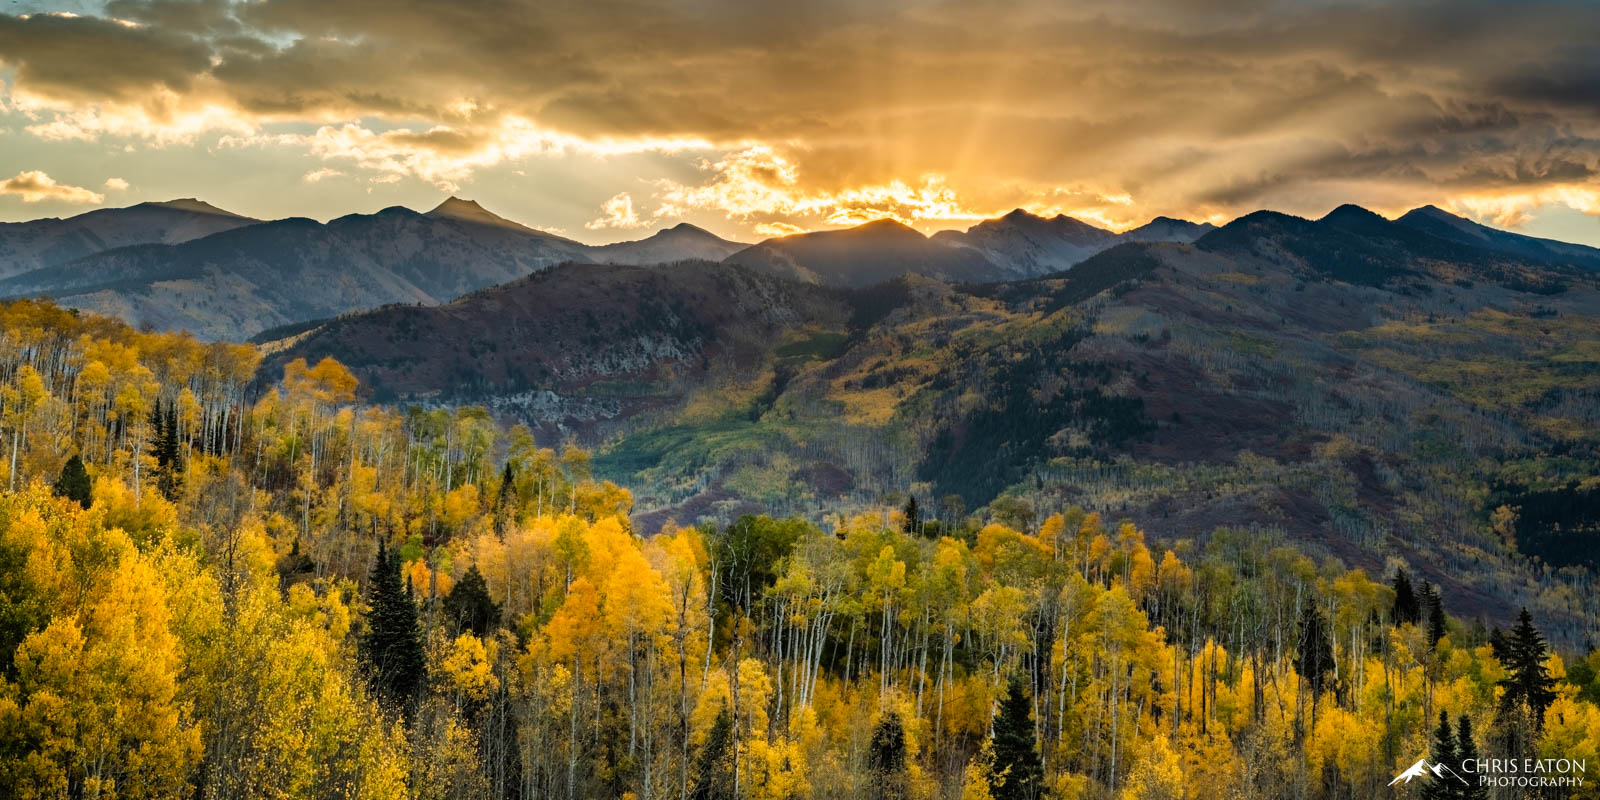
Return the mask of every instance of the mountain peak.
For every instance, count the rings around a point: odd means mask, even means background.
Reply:
[[[875,233],[881,233],[901,235],[914,235],[920,238],[926,238],[922,233],[892,218],[880,218],[843,231],[844,232],[857,232],[866,234]]]
[[[676,225],[659,231],[656,235],[666,235],[666,234],[703,236],[716,238],[720,238],[706,230],[690,223],[686,222],[681,222]]]
[[[1463,222],[1470,223],[1471,221],[1459,215],[1452,213],[1432,204],[1427,204],[1414,209],[1401,216],[1399,219],[1423,217],[1455,223]]]
[[[241,215],[230,212],[196,198],[181,198],[165,201],[151,201],[142,205],[165,208],[174,210],[239,218],[244,219]]]
[[[474,218],[487,216],[497,219],[501,219],[485,209],[475,201],[464,199],[451,195],[426,214],[433,216],[464,217]]]
[[[1193,242],[1216,227],[1208,223],[1197,223],[1187,220],[1165,216],[1156,216],[1145,224],[1123,232],[1121,238],[1128,241],[1158,241]]]
[[[431,218],[453,220],[472,224],[503,228],[543,236],[550,235],[500,216],[487,210],[475,201],[460,198],[452,195],[424,215]]]
[[[1361,220],[1382,219],[1381,216],[1370,210],[1355,204],[1345,203],[1332,210],[1321,219],[1325,221],[1342,219]]]

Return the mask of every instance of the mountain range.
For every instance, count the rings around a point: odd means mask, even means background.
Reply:
[[[398,207],[321,222],[300,218],[260,222],[190,199],[101,210],[73,217],[0,226],[0,297],[50,295],[65,305],[122,317],[132,323],[163,329],[185,329],[205,339],[241,339],[389,304],[434,305],[565,262],[642,265],[690,260],[728,263],[805,283],[847,288],[868,287],[908,273],[950,282],[985,283],[1036,278],[1070,269],[1096,254],[1125,243],[1192,243],[1211,249],[1235,248],[1239,226],[1272,228],[1271,243],[1345,276],[1394,268],[1384,248],[1409,247],[1423,258],[1461,262],[1491,255],[1499,260],[1600,269],[1600,250],[1495,230],[1426,206],[1391,222],[1354,207],[1344,207],[1316,222],[1265,212],[1248,215],[1223,228],[1164,217],[1120,234],[1062,215],[1046,218],[1018,210],[960,231],[942,231],[930,237],[898,222],[883,219],[853,228],[779,237],[752,245],[729,241],[685,222],[641,240],[594,247],[505,219],[468,200],[451,197],[426,214]]]
[[[595,470],[632,488],[641,525],[729,518],[743,511],[807,514],[870,505],[909,486],[944,510],[1011,502],[1046,508],[1071,502],[1155,529],[1202,532],[1229,525],[1282,533],[1305,547],[1381,573],[1387,555],[1401,554],[1470,609],[1496,614],[1508,572],[1539,592],[1539,574],[1512,566],[1528,556],[1555,567],[1592,562],[1600,516],[1562,518],[1595,473],[1600,388],[1600,279],[1581,251],[1534,250],[1523,239],[1439,237],[1412,224],[1346,205],[1317,220],[1261,211],[1202,233],[1192,241],[1142,241],[1126,235],[1066,270],[1014,280],[982,281],[994,260],[945,260],[962,249],[890,222],[766,242],[724,259],[646,266],[569,263],[438,306],[382,308],[318,325],[274,346],[259,374],[271,381],[290,359],[336,357],[353,371],[374,401],[443,406],[480,403],[552,443],[574,440],[597,449]],[[1077,225],[1014,215],[982,225],[981,243],[1008,227],[1082,234]],[[1502,504],[1524,509],[1505,532],[1484,522]],[[888,265],[857,279],[853,259]]]
[[[1489,229],[1428,206],[1393,219],[1345,205],[1316,220],[1261,210],[1217,227],[1163,218],[1122,234],[1020,211],[931,237],[891,220],[743,245],[683,224],[638,241],[595,247],[521,225],[454,197],[424,215],[401,207],[331,220],[252,221],[191,203],[147,204],[119,211],[158,220],[144,233],[113,211],[34,226],[30,265],[47,253],[103,249],[5,277],[3,294],[57,294],[65,304],[221,339],[253,334],[268,346],[258,377],[267,386],[291,359],[335,357],[353,370],[368,400],[439,407],[480,404],[552,445],[573,440],[595,449],[594,470],[633,489],[639,524],[727,520],[746,511],[812,516],[872,506],[910,487],[939,515],[1002,502],[1024,508],[1076,504],[1157,530],[1204,531],[1231,526],[1282,536],[1378,574],[1397,553],[1472,609],[1497,614],[1509,580],[1525,595],[1550,590],[1550,573],[1517,565],[1596,566],[1600,515],[1578,512],[1600,472],[1600,250]]]
[[[0,223],[0,279],[42,268],[60,267],[83,257],[126,246],[150,244],[176,244],[259,222],[254,219],[231,213],[191,198],[162,202],[148,202],[125,208],[95,210],[66,219],[50,218],[17,223]]]

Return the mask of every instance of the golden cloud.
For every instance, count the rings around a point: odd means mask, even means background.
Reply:
[[[817,220],[824,224],[837,226],[856,225],[880,219],[893,219],[908,225],[925,221],[942,222],[983,219],[986,215],[966,207],[940,174],[923,175],[921,184],[914,186],[898,180],[830,191],[803,187],[799,165],[769,145],[757,145],[727,154],[717,161],[701,160],[700,169],[711,174],[707,181],[693,186],[666,179],[657,183],[655,198],[660,202],[654,217],[681,217],[692,210],[712,210],[736,220],[748,220],[754,217],[781,217]]]
[[[1124,228],[1161,214],[1216,220],[1264,206],[1311,214],[1345,201],[1400,206],[1436,201],[1512,222],[1551,204],[1586,203],[1600,185],[1600,111],[1595,104],[1600,5],[1535,0],[1512,15],[1493,3],[1451,4],[1452,36],[1437,34],[1441,8],[1432,4],[1250,4],[1250,14],[1229,14],[1230,4],[1148,0],[1053,3],[1036,0],[853,3],[842,0],[757,8],[732,0],[640,4],[616,0],[517,0],[445,14],[427,0],[216,0],[179,4],[156,0],[112,0],[103,16],[0,16],[0,69],[11,78],[0,116],[10,130],[53,142],[206,148],[272,145],[298,151],[373,183],[417,179],[444,190],[529,159],[637,157],[653,196],[632,198],[643,219],[714,213],[745,224],[807,228],[887,218],[947,226],[1018,207]],[[622,186],[601,185],[598,171],[587,197],[613,197]]]
[[[632,199],[629,193],[623,192],[610,198],[601,207],[602,216],[585,224],[585,228],[592,230],[599,230],[611,228],[625,229],[642,227],[643,224],[634,209]]]
[[[43,171],[34,170],[20,172],[15,176],[0,183],[0,194],[20,196],[25,203],[34,203],[46,200],[74,203],[98,204],[104,201],[104,195],[85,188],[59,183]]]

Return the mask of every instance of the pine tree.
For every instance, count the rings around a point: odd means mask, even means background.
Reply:
[[[1529,612],[1524,608],[1505,645],[1508,661],[1504,664],[1510,674],[1498,684],[1505,689],[1501,699],[1502,711],[1524,702],[1531,713],[1536,731],[1542,728],[1545,711],[1555,699],[1554,680],[1545,670],[1546,646],[1541,633],[1533,626]]]
[[[993,740],[995,757],[992,794],[995,800],[1033,800],[1044,796],[1044,779],[1042,761],[1036,746],[1034,725],[1030,715],[1030,705],[1020,677],[1013,675],[994,726]]]
[[[55,494],[78,503],[83,508],[88,509],[92,503],[92,485],[83,461],[80,455],[75,454],[66,462],[54,487]]]
[[[908,795],[905,735],[901,720],[895,712],[891,711],[886,713],[874,729],[869,747],[868,764],[872,780],[875,800],[904,800]]]
[[[695,782],[688,796],[692,800],[734,800],[734,770],[732,746],[732,719],[725,706],[719,712],[696,760]]]
[[[1458,764],[1476,760],[1478,756],[1470,719],[1466,714],[1461,714],[1458,719],[1458,725],[1456,741],[1456,753]],[[1471,778],[1467,778],[1469,784],[1465,786],[1457,785],[1456,797],[1460,800],[1487,800],[1487,788],[1475,783],[1471,783]]]
[[[155,483],[162,495],[172,501],[177,498],[182,486],[182,460],[175,404],[168,404],[165,413],[159,399],[150,413],[151,439],[148,452],[156,462]]]
[[[1435,731],[1430,760],[1435,764],[1442,765],[1452,771],[1437,775],[1429,779],[1420,792],[1421,800],[1453,800],[1458,797],[1462,779],[1454,776],[1459,770],[1459,759],[1453,734],[1447,713],[1441,709],[1439,716],[1439,724]]]
[[[919,534],[921,530],[921,512],[914,494],[908,496],[907,501],[903,508],[903,532],[914,535]]]
[[[461,631],[470,631],[479,636],[485,635],[498,621],[499,609],[490,596],[485,580],[476,565],[472,565],[456,584],[444,601],[443,605],[447,617],[455,621]]]
[[[505,463],[499,489],[495,503],[494,510],[497,514],[512,507],[515,500],[515,488],[514,475],[511,462],[509,460]]]
[[[1312,723],[1315,724],[1317,703],[1327,684],[1327,675],[1334,670],[1334,657],[1326,623],[1322,615],[1313,604],[1308,603],[1302,613],[1296,666],[1312,695]]]
[[[1419,593],[1419,601],[1422,618],[1426,625],[1430,649],[1435,647],[1445,632],[1445,618],[1442,599],[1436,588],[1425,580]]]
[[[1503,664],[1508,663],[1510,659],[1510,650],[1509,641],[1503,632],[1496,626],[1491,631],[1488,637],[1488,642],[1495,658]]]
[[[1436,590],[1432,596],[1432,601],[1428,610],[1428,630],[1430,645],[1436,647],[1439,641],[1443,638],[1447,631],[1447,621],[1443,606],[1442,596]]]
[[[368,588],[367,632],[361,642],[361,652],[373,688],[389,702],[406,709],[424,680],[426,669],[415,606],[407,587],[402,581],[399,556],[381,543]]]
[[[1420,606],[1408,576],[1404,568],[1399,568],[1396,572],[1394,583],[1395,596],[1392,609],[1392,616],[1395,624],[1401,625],[1410,623],[1414,624],[1420,620]]]

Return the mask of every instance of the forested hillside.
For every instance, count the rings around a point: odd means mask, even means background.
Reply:
[[[200,343],[30,301],[0,305],[0,429],[6,445],[0,503],[0,785],[16,798],[317,797],[386,798],[1361,798],[1410,796],[1394,777],[1426,754],[1600,759],[1600,653],[1574,635],[1548,644],[1549,603],[1497,629],[1480,624],[1463,595],[1417,574],[1426,561],[1395,558],[1365,571],[1244,520],[1140,526],[1080,508],[1045,481],[966,514],[915,499],[812,520],[753,515],[693,526],[635,523],[630,490],[595,477],[588,451],[543,446],[527,427],[503,427],[484,409],[365,406],[358,379],[340,362],[290,359],[255,393],[248,388],[263,355],[254,346]],[[1069,279],[1026,301],[912,282],[906,296],[1034,330],[1071,331],[1073,346],[1121,335],[1130,347],[1187,340],[1107,301],[1092,318],[1050,316],[1093,294]],[[1476,312],[1416,322],[1385,341],[1470,337],[1487,325],[1517,331],[1523,317]],[[1488,390],[1437,356],[1412,366],[1413,344],[1385,350],[1394,374],[1433,368],[1444,391],[1467,398]],[[1507,396],[1498,417],[1580,443],[1561,404],[1529,411]],[[1261,456],[1239,456],[1209,470],[1194,492],[1235,491],[1227,470],[1280,471]],[[1046,338],[1034,354],[982,363],[1029,376],[1060,354]],[[1508,480],[1498,489],[1541,514],[1561,514],[1561,503]],[[1316,446],[1355,461],[1379,452],[1357,432]],[[945,457],[981,473],[984,450],[954,438]],[[880,391],[847,382],[876,373],[871,359],[850,355],[841,392]],[[1124,286],[1109,297],[1145,298],[1191,273]],[[887,341],[912,320],[898,299],[875,327]],[[835,352],[813,337],[785,354],[803,364]],[[890,390],[941,374],[915,365]],[[1020,341],[1002,328],[984,331],[988,342]],[[1167,423],[1159,406],[1134,418]],[[1596,797],[1592,781],[1564,796]],[[1247,272],[1218,282],[1256,285]],[[1069,407],[1093,405],[1078,388]]]
[[[290,360],[335,358],[353,370],[367,399],[400,404],[479,404],[530,426],[547,442],[576,441],[594,451],[595,472],[634,491],[636,525],[730,523],[749,513],[821,519],[919,498],[930,518],[953,523],[994,504],[1022,508],[1035,521],[1070,505],[1138,524],[1162,541],[1230,526],[1284,537],[1306,552],[1380,575],[1401,561],[1449,591],[1462,615],[1508,625],[1522,604],[1538,611],[1553,638],[1580,646],[1591,639],[1600,605],[1589,555],[1600,550],[1593,500],[1600,460],[1600,285],[1590,272],[1442,239],[1350,206],[1315,221],[1266,212],[1246,216],[1191,243],[1124,243],[1045,279],[954,285],[911,274],[865,288],[830,288],[787,280],[753,269],[697,261],[649,268],[570,264],[436,308],[397,307],[347,317],[275,344],[260,379],[274,382]]]

